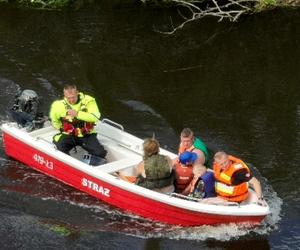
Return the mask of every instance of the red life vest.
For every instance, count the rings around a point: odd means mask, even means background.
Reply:
[[[240,184],[236,185],[232,185],[232,177],[236,171],[238,171],[242,169],[244,169],[249,173],[251,172],[250,171],[246,164],[241,160],[232,156],[229,156],[229,159],[232,163],[227,169],[223,171],[220,166],[216,163],[214,163],[213,167],[215,178],[216,178],[215,189],[218,195],[227,200],[230,201],[240,202],[244,200],[248,197],[248,182],[244,182]]]
[[[189,184],[192,180],[194,176],[193,171],[193,165],[182,165],[178,160],[175,167],[176,178],[175,183],[175,184],[177,192],[181,193],[181,192],[185,190],[185,189]],[[192,152],[193,151],[195,147],[193,146],[187,149],[180,145],[179,149],[179,153],[178,156],[182,153],[186,151]]]
[[[62,124],[63,132],[67,134],[72,134],[72,135],[80,137],[90,133],[93,131],[95,123],[81,121],[75,118],[71,121],[69,121],[65,116],[62,120]]]
[[[95,124],[95,123],[78,120],[77,118],[71,118],[67,116],[66,116],[62,118],[62,128],[64,133],[67,134],[71,134],[78,137],[81,137],[87,134],[89,134],[93,131]],[[86,111],[86,106],[81,101],[83,100],[80,100],[80,106],[78,111]],[[66,111],[70,108],[69,104],[67,104],[64,100]]]
[[[176,174],[176,178],[175,182],[176,190],[180,193],[187,187],[192,180],[194,175],[193,174],[193,166],[191,165],[183,165],[177,162],[175,170]]]

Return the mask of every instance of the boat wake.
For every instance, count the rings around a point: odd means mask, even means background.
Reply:
[[[277,229],[277,225],[280,219],[280,212],[282,201],[267,182],[263,179],[264,192],[272,213],[268,215],[262,224],[255,227],[251,227],[246,224],[230,224],[214,226],[183,227],[164,224],[151,221],[132,214],[125,213],[119,209],[102,202],[82,192],[76,190],[55,180],[33,170],[28,168],[22,164],[2,158],[0,163],[7,166],[6,171],[1,172],[1,179],[6,178],[6,183],[1,190],[10,195],[22,195],[26,194],[26,199],[31,207],[47,207],[47,215],[37,211],[41,220],[41,224],[48,217],[54,218],[56,224],[68,223],[66,224],[81,231],[97,232],[101,231],[119,233],[136,237],[145,238],[185,239],[198,241],[213,240],[227,241],[245,236],[251,234],[260,235],[264,236]],[[7,180],[12,181],[7,184]]]

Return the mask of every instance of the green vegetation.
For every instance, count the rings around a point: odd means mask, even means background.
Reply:
[[[271,8],[278,6],[279,6],[279,2],[276,0],[258,0],[258,1],[255,7],[257,11],[259,11]]]
[[[94,2],[94,0],[0,0],[0,3],[5,3],[23,7],[35,8],[44,9],[55,9],[72,8],[77,9]]]
[[[72,231],[69,229],[61,225],[53,225],[49,226],[49,229],[54,232],[62,236],[68,236],[72,234]]]

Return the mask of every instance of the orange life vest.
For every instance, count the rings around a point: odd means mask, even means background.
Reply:
[[[186,148],[181,144],[180,144],[178,152],[178,156],[179,155],[186,151],[192,152],[195,148],[193,144],[190,148]]]
[[[214,163],[213,167],[215,178],[216,178],[215,189],[218,195],[227,200],[230,201],[240,202],[244,200],[248,197],[248,182],[244,182],[240,184],[236,185],[232,185],[232,177],[235,172],[244,169],[249,173],[250,173],[249,169],[245,163],[241,160],[232,156],[229,156],[229,159],[232,163],[224,172],[218,164]]]

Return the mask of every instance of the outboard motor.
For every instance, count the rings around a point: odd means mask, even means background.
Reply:
[[[39,104],[39,98],[36,92],[28,89],[23,91],[16,95],[14,104],[9,113],[12,119],[18,123],[21,127],[25,127],[30,131],[34,129],[41,128],[42,128],[46,119],[43,115],[43,114],[38,112]]]

